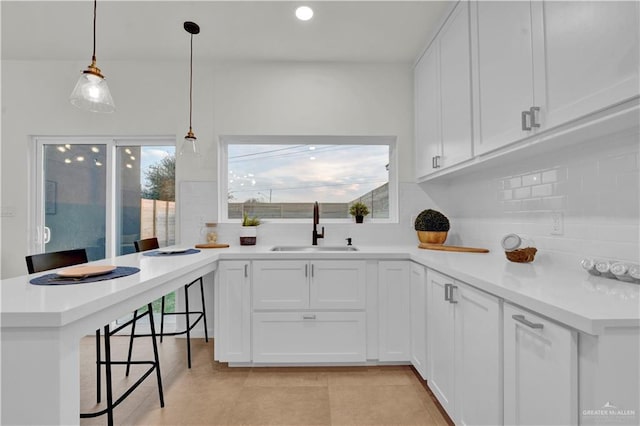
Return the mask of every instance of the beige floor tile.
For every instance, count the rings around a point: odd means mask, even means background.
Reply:
[[[159,407],[155,376],[149,378],[115,410],[115,420],[118,425],[192,425],[273,424],[283,425],[348,424],[406,425],[419,424],[448,425],[429,394],[411,368],[406,366],[322,367],[283,367],[237,368],[213,361],[213,342],[206,343],[203,339],[192,339],[192,369],[187,369],[185,340],[181,338],[167,338],[159,347],[159,352],[165,397],[165,408]],[[89,336],[81,341],[81,406],[84,412],[95,407],[95,337]],[[114,387],[117,395],[128,383],[134,381],[140,367],[133,370],[129,379],[124,377],[124,367],[114,367]],[[134,358],[149,360],[152,356],[151,344],[143,339],[137,339],[134,348]],[[114,358],[124,359],[128,348],[128,337],[116,337],[111,340]],[[104,425],[106,416],[93,419],[81,419],[81,425]]]
[[[245,387],[228,413],[227,420],[229,424],[260,425],[330,425],[329,395],[326,387],[268,387],[254,386],[252,387]]]
[[[332,425],[366,424],[371,425],[429,425],[434,424],[431,414],[420,400],[411,385],[394,386],[384,385],[386,386],[332,386],[329,388]]]

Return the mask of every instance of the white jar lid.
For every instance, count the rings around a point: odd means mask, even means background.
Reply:
[[[502,247],[507,251],[511,251],[515,250],[519,248],[522,242],[521,237],[516,234],[511,233],[513,234],[508,234],[503,237],[501,243]]]

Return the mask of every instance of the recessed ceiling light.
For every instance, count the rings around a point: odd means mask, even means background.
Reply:
[[[69,164],[73,161],[71,159],[67,158],[63,161],[67,164]]]
[[[306,6],[301,6],[297,8],[295,12],[296,16],[299,20],[306,21],[310,20],[313,16],[313,11],[310,7]]]
[[[82,156],[77,156],[76,159],[79,163],[80,162],[84,161],[84,157]]]
[[[91,148],[91,151],[95,153],[98,153],[99,152],[99,148],[98,148],[94,146],[94,147]]]

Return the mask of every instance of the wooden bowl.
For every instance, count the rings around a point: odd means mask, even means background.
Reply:
[[[429,231],[417,231],[418,238],[421,243],[434,244],[443,244],[446,240],[448,232],[444,231],[443,232]]]

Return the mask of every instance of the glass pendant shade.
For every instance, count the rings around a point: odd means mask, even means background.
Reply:
[[[190,132],[184,139],[178,155],[186,157],[189,156],[198,156],[199,154],[198,146],[196,142],[197,138]]]
[[[101,74],[93,72],[90,65],[88,70],[84,71],[80,77],[70,97],[70,102],[75,106],[79,108],[94,112],[110,113],[115,111],[115,106],[106,81]]]

